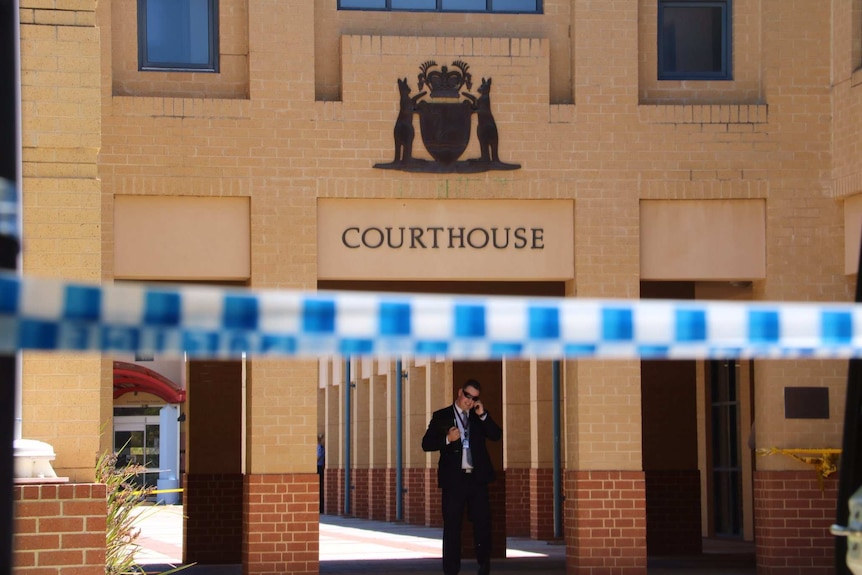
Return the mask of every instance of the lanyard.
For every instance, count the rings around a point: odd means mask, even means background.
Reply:
[[[463,419],[460,412],[457,407],[453,407],[456,417],[461,428],[462,434],[466,435],[469,431],[469,413],[466,414]]]

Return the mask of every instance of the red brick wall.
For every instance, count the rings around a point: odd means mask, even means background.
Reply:
[[[825,480],[821,491],[815,472],[811,471],[759,471],[754,474],[755,530],[757,571],[761,575],[831,575],[834,571],[834,538],[828,531],[835,518],[837,495],[837,474]]]
[[[529,483],[530,487],[530,529],[529,536],[534,539],[541,540],[554,540],[554,507],[553,468],[542,468],[540,469],[530,469]],[[509,471],[507,470],[507,480]]]
[[[352,469],[351,474],[353,488],[351,496],[352,513],[347,514],[360,518],[367,519],[369,516],[369,469]]]
[[[326,514],[343,515],[343,491],[344,473],[343,469],[335,469],[325,468],[324,472],[325,490],[324,502]]]
[[[391,486],[388,481],[389,474],[387,469],[370,469],[368,472],[369,483],[368,496],[368,519],[383,521],[387,519],[387,504],[388,494],[390,490],[394,491],[394,472],[392,475],[393,480]]]
[[[660,470],[645,472],[646,488],[647,530],[647,547],[649,555],[697,555],[702,553],[700,479],[699,470]]]
[[[425,519],[424,523],[426,526],[439,527],[443,527],[442,512],[442,491],[438,486],[437,467],[423,470],[425,501]]]
[[[404,470],[404,475],[403,479],[405,491],[404,498],[404,521],[409,524],[425,525],[425,482],[426,469],[420,469],[408,468]],[[436,481],[434,484],[436,490]]]
[[[185,518],[184,525],[184,561],[206,565],[240,563],[242,554],[243,494],[243,474],[188,474],[185,478],[185,488],[183,501]]]
[[[567,545],[567,572],[582,575],[647,575],[645,482],[643,473],[631,471],[566,471],[564,478],[565,505],[564,510],[564,528]]]
[[[245,476],[244,495],[245,505],[242,530],[244,539],[242,559],[244,575],[318,574],[319,565],[319,548],[318,477],[316,473],[286,475],[249,475]]]
[[[397,502],[396,479],[396,469],[385,469],[379,471],[384,474],[385,496],[385,515],[384,519],[387,521],[395,521],[397,518]]]
[[[14,517],[13,562],[15,575],[90,575],[104,572],[105,560],[106,506],[106,487],[101,484],[41,484],[37,485],[15,485],[13,495],[15,502]]]
[[[505,473],[506,489],[506,523],[507,535],[515,537],[529,537],[531,524],[531,499],[530,480],[531,470],[527,468],[507,468]]]

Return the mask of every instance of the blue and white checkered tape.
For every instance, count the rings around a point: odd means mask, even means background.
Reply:
[[[19,203],[17,189],[14,182],[0,177],[0,236],[10,236],[19,239],[18,208]]]
[[[244,353],[254,356],[316,357],[333,355],[396,356],[447,356],[454,359],[487,359],[505,357],[568,358],[657,358],[792,357],[837,358],[862,357],[862,306],[857,304],[643,300],[594,300],[574,298],[487,297],[320,292],[260,291],[191,286],[174,288],[139,284],[89,285],[0,274],[0,351],[11,352],[19,349],[139,352],[221,358],[234,357]]]

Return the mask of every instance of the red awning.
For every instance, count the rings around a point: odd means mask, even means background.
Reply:
[[[113,396],[115,400],[128,392],[144,392],[152,394],[164,400],[168,403],[181,403],[185,401],[186,392],[169,379],[154,371],[136,364],[125,362],[115,361],[113,366],[114,380],[113,386],[114,390]]]

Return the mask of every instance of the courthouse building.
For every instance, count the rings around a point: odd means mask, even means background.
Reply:
[[[106,284],[139,281],[293,290],[347,290],[611,298],[836,302],[853,300],[862,221],[862,0],[20,0],[24,274]],[[494,448],[499,477],[492,491],[497,542],[507,535],[564,540],[568,573],[645,575],[650,557],[699,554],[705,539],[730,538],[752,545],[760,574],[831,574],[837,478],[829,469],[841,444],[847,362],[826,360],[507,360],[462,362],[442,356],[387,358],[362,356],[350,358],[189,361],[157,357],[27,352],[22,358],[23,436],[53,445],[55,471],[69,483],[26,483],[17,487],[16,572],[100,565],[105,490],[93,484],[96,456],[137,436],[145,463],[169,472],[158,479],[183,486],[185,561],[241,564],[244,574],[318,573],[318,485],[314,449],[319,433],[326,439],[325,513],[440,526],[435,454],[422,453],[420,440],[432,412],[452,401],[454,389],[471,376],[483,382],[482,398],[505,432]],[[151,461],[170,437],[176,442],[166,463]]]

